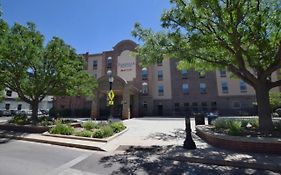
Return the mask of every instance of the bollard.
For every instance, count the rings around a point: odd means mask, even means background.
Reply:
[[[186,130],[185,128],[186,133],[186,137],[183,145],[183,148],[188,149],[196,149],[196,147],[195,143],[192,138],[191,133],[191,129],[190,118],[191,117],[187,116],[185,118],[185,124]]]

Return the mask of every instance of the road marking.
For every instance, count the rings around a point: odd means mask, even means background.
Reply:
[[[50,172],[45,175],[56,175],[66,170],[67,169],[68,169],[78,163],[89,157],[92,154],[84,154],[80,156],[62,165]]]

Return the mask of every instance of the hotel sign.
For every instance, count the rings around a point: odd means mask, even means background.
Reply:
[[[136,58],[131,55],[130,51],[126,50],[121,53],[122,54],[118,57],[117,68],[117,75],[127,81],[132,81],[136,76]]]

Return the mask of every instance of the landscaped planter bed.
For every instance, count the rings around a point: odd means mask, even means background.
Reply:
[[[249,152],[271,153],[276,154],[281,154],[281,138],[274,138],[256,137],[234,136],[230,136],[225,134],[213,132],[212,129],[215,127],[211,126],[205,126],[201,125],[203,126],[196,126],[196,134],[204,140],[210,144],[219,147],[226,149]]]
[[[66,135],[56,134],[52,134],[48,132],[44,132],[43,135],[48,136],[63,138],[72,139],[82,140],[93,141],[104,142],[108,142],[117,137],[121,135],[126,132],[127,132],[128,128],[126,128],[126,129],[109,137],[105,138],[95,138],[83,137],[71,135]]]

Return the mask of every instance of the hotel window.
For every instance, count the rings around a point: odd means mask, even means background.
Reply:
[[[202,110],[203,112],[207,112],[208,111],[208,107],[207,102],[202,102],[201,105],[202,106]]]
[[[162,66],[163,65],[163,61],[159,59],[157,61],[157,66]]]
[[[143,82],[142,85],[142,91],[143,95],[147,95],[148,93],[148,84],[145,82]]]
[[[108,57],[107,60],[107,68],[110,69],[112,68],[112,57]]]
[[[163,96],[164,94],[164,86],[163,85],[159,85],[158,88],[158,94],[159,96]]]
[[[220,77],[226,77],[226,69],[221,69],[220,72]]]
[[[206,94],[207,92],[207,90],[206,83],[200,83],[200,94]]]
[[[241,103],[237,101],[233,102],[233,108],[236,109],[240,109],[241,107]]]
[[[190,110],[189,107],[189,103],[184,103],[184,111],[187,112]]]
[[[11,97],[12,95],[12,91],[10,90],[6,90],[6,96]]]
[[[8,110],[10,109],[10,104],[8,103],[5,104],[5,109]]]
[[[180,104],[179,103],[175,103],[174,106],[176,112],[180,111]]]
[[[143,104],[143,109],[146,110],[148,109],[148,105],[146,101],[144,101]]]
[[[163,80],[163,71],[162,70],[158,70],[157,73],[158,79],[159,81]]]
[[[189,94],[189,87],[187,83],[186,83],[182,85],[182,90],[184,94]]]
[[[205,78],[205,73],[201,72],[199,72],[199,78]]]
[[[240,92],[242,93],[246,93],[247,91],[247,87],[245,82],[241,80],[240,83]]]
[[[147,68],[142,68],[142,80],[147,80],[148,78],[148,72]]]
[[[228,93],[228,83],[226,81],[222,81],[221,83],[222,93],[226,93],[224,94]]]
[[[217,103],[215,102],[211,102],[211,109],[212,111],[216,111],[217,109]]]
[[[97,69],[98,63],[98,61],[97,60],[93,60],[93,69]]]
[[[194,112],[198,112],[198,104],[195,102],[193,102],[192,105],[192,111]]]
[[[186,70],[181,70],[182,79],[187,79],[188,73],[188,71]]]

